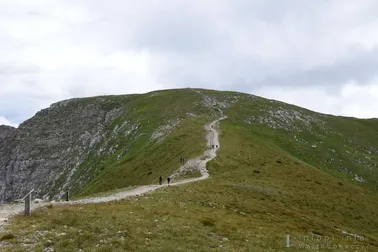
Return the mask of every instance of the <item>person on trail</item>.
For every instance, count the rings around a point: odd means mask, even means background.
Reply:
[[[169,177],[167,177],[167,182],[169,186],[170,184],[170,182],[171,178]]]
[[[163,180],[161,176],[159,178],[159,184],[162,185],[162,180]]]

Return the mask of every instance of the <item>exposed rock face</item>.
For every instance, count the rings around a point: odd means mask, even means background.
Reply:
[[[96,102],[87,102],[77,99],[65,101],[54,104],[49,108],[38,112],[33,118],[22,123],[18,129],[6,126],[0,126],[0,204],[22,197],[30,190],[35,188],[35,196],[39,197],[50,196],[61,196],[66,188],[75,182],[70,179],[77,173],[78,168],[96,148],[100,141],[110,134],[105,127],[124,112],[124,107],[115,108],[107,107],[101,102],[101,98],[94,98]],[[91,180],[90,174],[84,178],[79,179]]]
[[[161,141],[174,130],[175,127],[179,124],[181,120],[179,119],[175,119],[177,120],[170,120],[167,125],[160,126],[152,135],[151,138],[152,141],[157,140],[157,141]]]
[[[2,200],[2,195],[4,195],[4,192],[10,171],[6,170],[11,166],[7,165],[11,162],[11,156],[12,151],[15,147],[16,143],[15,139],[17,131],[17,129],[11,127],[5,126],[0,126],[0,181],[0,203]]]

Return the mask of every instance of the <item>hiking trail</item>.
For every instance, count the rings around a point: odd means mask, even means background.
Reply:
[[[216,157],[216,151],[220,148],[218,126],[220,121],[228,117],[224,116],[210,123],[205,125],[205,128],[208,132],[206,136],[208,149],[200,156],[189,160],[182,165],[176,172],[171,175],[171,181],[170,185],[174,186],[206,179],[210,176],[205,165]],[[85,204],[108,202],[115,201],[134,196],[139,196],[154,191],[159,188],[168,186],[166,181],[163,185],[156,184],[140,186],[133,189],[125,189],[125,191],[118,192],[108,196],[91,197],[77,200],[57,202],[52,201],[50,202],[41,201],[38,203],[32,202],[31,206],[32,210],[52,204],[55,205],[62,205]],[[23,213],[24,209],[24,203],[12,203],[8,204],[0,205],[0,232],[3,231],[3,228],[12,216]],[[201,177],[187,179],[175,181],[180,174],[180,173],[195,169],[200,170]],[[210,147],[214,144],[214,148]]]

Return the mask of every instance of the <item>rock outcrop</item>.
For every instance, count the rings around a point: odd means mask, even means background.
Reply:
[[[0,202],[2,203],[21,198],[31,189],[35,189],[34,197],[43,197],[52,196],[59,197],[63,195],[66,188],[71,187],[74,183],[83,185],[91,179],[95,174],[88,173],[83,176],[78,176],[79,168],[91,154],[100,155],[105,154],[99,150],[101,144],[106,150],[106,139],[110,134],[108,127],[113,120],[123,115],[124,107],[119,104],[115,106],[109,103],[109,99],[99,98],[73,99],[53,104],[50,108],[42,110],[29,120],[25,121],[17,129],[6,126],[0,126]],[[127,96],[123,96],[126,101]]]

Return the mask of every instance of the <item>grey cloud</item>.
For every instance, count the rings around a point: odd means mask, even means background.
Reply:
[[[352,80],[360,85],[370,84],[371,81],[378,77],[378,50],[374,51],[369,51],[361,52],[357,55],[353,55],[350,59],[326,66],[323,66],[312,69],[300,71],[301,70],[296,69],[291,73],[285,73],[274,75],[268,75],[263,80],[250,82],[244,85],[254,86],[257,88],[262,88],[268,86],[274,86],[282,88],[292,88],[304,86],[315,86],[325,88],[325,90],[332,93],[341,91],[341,86]]]
[[[32,74],[39,73],[43,70],[38,67],[34,66],[20,66],[4,65],[0,65],[0,75],[11,75],[28,74]]]
[[[140,27],[135,35],[134,43],[137,48],[148,48],[152,50],[165,51],[173,51],[181,54],[194,53],[202,53],[206,50],[210,50],[216,40],[217,35],[201,16],[192,15],[189,13],[178,13],[173,11],[173,12],[154,14],[156,15],[150,17],[148,21]]]
[[[36,11],[28,11],[27,14],[31,16],[42,16],[43,15],[42,12]]]
[[[24,96],[19,96],[15,97],[9,97],[5,98],[0,96],[0,115],[1,115],[10,121],[18,124],[34,115],[37,111],[41,109],[41,101],[37,99]]]
[[[272,0],[257,0],[179,1],[173,0],[151,1],[89,0],[77,1],[71,0],[55,2],[40,0],[38,4],[31,0],[27,5],[10,2],[6,5],[0,5],[0,20],[6,20],[6,26],[0,27],[0,116],[19,123],[42,107],[58,100],[72,97],[108,94],[144,92],[163,88],[196,87],[242,91],[259,90],[272,87],[288,92],[299,87],[317,87],[338,100],[342,86],[353,80],[362,88],[377,78],[378,38],[374,35],[378,21],[376,14],[378,3],[373,0],[350,1],[344,0],[305,1],[295,0],[280,1]],[[359,103],[362,95],[353,101]],[[59,14],[58,9],[63,10],[64,15]],[[281,96],[282,101],[288,98]]]

